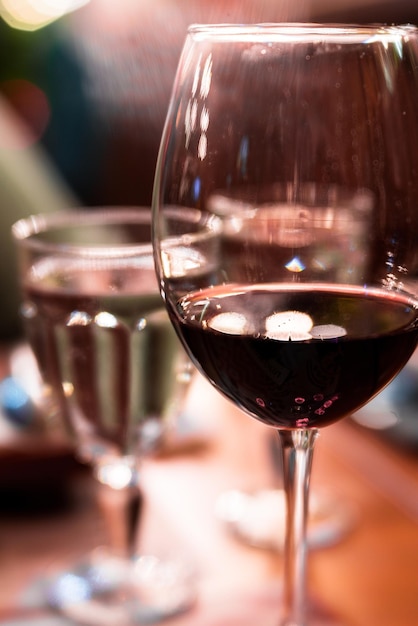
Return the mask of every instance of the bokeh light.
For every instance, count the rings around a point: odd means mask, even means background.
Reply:
[[[32,31],[43,27],[66,14],[81,7],[89,2],[89,0],[0,0],[0,14],[5,21],[10,26],[18,29]]]

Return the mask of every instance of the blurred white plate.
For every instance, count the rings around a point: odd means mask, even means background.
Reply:
[[[250,493],[237,490],[233,490],[222,493],[218,500],[216,507],[216,514],[234,536],[245,543],[251,546],[282,551],[284,543],[286,507],[284,490],[278,489],[266,489]],[[310,514],[308,524],[308,548],[313,549],[324,548],[335,544],[342,539],[354,524],[356,515],[351,505],[345,503],[335,496],[325,493],[312,492],[310,498]]]

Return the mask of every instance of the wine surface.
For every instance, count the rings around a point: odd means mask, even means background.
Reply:
[[[248,413],[269,425],[285,429],[319,427],[329,424],[353,412],[369,400],[398,373],[415,349],[418,339],[418,309],[408,298],[378,290],[370,290],[311,284],[307,286],[273,284],[251,287],[238,285],[208,289],[182,298],[170,315],[201,370],[220,391]]]
[[[22,310],[28,337],[36,357],[45,383],[78,440],[78,446],[87,457],[108,453],[130,453],[140,442],[143,422],[151,418],[163,419],[172,415],[183,397],[188,381],[187,371],[188,361],[168,317],[158,289],[151,258],[146,266],[138,261],[110,259],[102,260],[84,260],[71,263],[51,259],[33,267],[24,286],[24,303]]]

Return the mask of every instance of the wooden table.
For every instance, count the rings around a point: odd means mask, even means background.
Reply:
[[[173,626],[278,626],[282,553],[245,546],[230,534],[215,514],[218,498],[225,490],[239,488],[253,490],[277,485],[277,475],[270,462],[266,447],[272,431],[243,415],[212,390],[204,380],[198,376],[189,396],[187,413],[198,417],[199,432],[206,437],[198,444],[146,462],[143,472],[147,503],[140,539],[142,549],[174,552],[190,559],[196,569],[198,602],[192,611],[167,623]],[[326,488],[350,505],[356,514],[353,526],[340,542],[330,548],[310,551],[308,588],[315,599],[341,618],[343,626],[416,626],[418,622],[418,458],[401,454],[372,433],[347,420],[323,430],[317,443],[312,482],[313,489]],[[17,515],[0,516],[0,624],[30,625],[31,611],[21,607],[21,598],[37,578],[66,565],[105,539],[94,502],[94,486],[89,472],[75,472],[71,485],[72,507],[37,516]],[[29,621],[12,622],[19,615]]]

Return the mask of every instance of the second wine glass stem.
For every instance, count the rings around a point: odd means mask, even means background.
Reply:
[[[97,498],[100,512],[107,531],[109,551],[114,555],[124,558],[131,558],[136,552],[137,537],[143,501],[138,472],[134,462],[129,458],[122,457],[110,462],[105,462],[95,468],[95,476],[98,481],[98,489]]]
[[[98,502],[100,511],[107,530],[108,547],[111,554],[124,558],[131,558],[135,553],[142,500],[140,490],[136,487],[126,487],[122,489],[116,489],[103,485],[99,485],[98,494]]]
[[[284,581],[283,614],[281,626],[306,626],[306,576],[307,526],[309,489],[312,461],[315,441],[318,435],[318,430],[314,429],[279,431],[282,453],[284,485],[286,495],[287,511],[286,533],[284,551]]]

